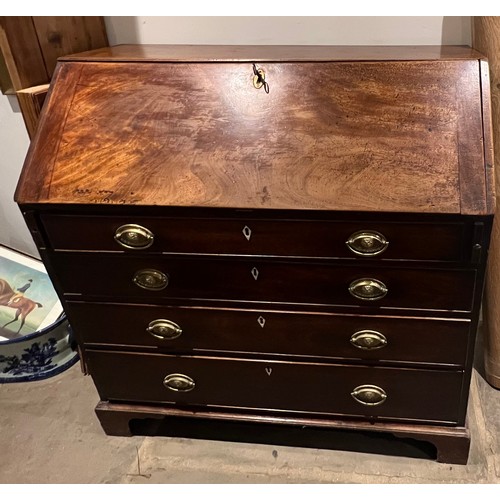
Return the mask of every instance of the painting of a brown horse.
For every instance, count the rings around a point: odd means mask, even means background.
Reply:
[[[21,323],[17,332],[18,335],[25,323],[26,318],[32,311],[38,307],[41,308],[42,304],[34,301],[23,296],[16,298],[13,302],[9,302],[16,293],[6,280],[0,278],[0,306],[5,306],[16,309],[15,318],[1,327],[4,328],[10,324],[16,322],[20,317]]]

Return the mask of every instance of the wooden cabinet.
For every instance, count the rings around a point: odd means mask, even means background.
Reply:
[[[16,196],[66,310],[101,399],[96,411],[106,432],[127,435],[129,419],[179,416],[382,431],[434,442],[440,461],[466,462],[470,440],[466,424],[467,401],[493,210],[491,147],[485,59],[472,49],[460,47],[247,47],[119,46],[61,58],[40,127],[26,160]]]
[[[109,45],[103,18],[95,16],[0,16],[0,88],[3,94],[16,94],[29,136],[33,138],[37,127],[40,114],[56,64],[58,57],[70,53],[98,48]]]

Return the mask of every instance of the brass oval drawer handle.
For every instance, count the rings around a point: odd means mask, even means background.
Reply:
[[[371,301],[378,300],[386,296],[388,292],[388,289],[384,283],[378,280],[370,278],[364,278],[353,281],[350,285],[348,289],[350,294],[355,297],[362,300]]]
[[[163,340],[172,340],[178,338],[182,334],[182,330],[179,325],[171,321],[163,319],[157,319],[152,321],[151,321],[146,329],[146,331],[156,338]]]
[[[346,242],[347,248],[357,255],[366,256],[374,256],[379,255],[387,249],[389,243],[384,235],[376,231],[358,231],[351,235]]]
[[[383,404],[387,400],[387,395],[385,391],[381,388],[377,386],[373,385],[362,385],[357,387],[351,392],[351,396],[358,402],[363,405],[368,406],[375,406]]]
[[[372,330],[363,330],[356,332],[351,336],[350,341],[352,345],[360,349],[367,350],[375,350],[380,349],[386,346],[388,342],[386,337],[382,333]]]
[[[168,276],[162,272],[154,269],[143,269],[136,272],[133,278],[133,282],[138,286],[144,289],[155,291],[162,290],[168,286],[169,282]]]
[[[142,226],[134,224],[127,224],[119,227],[115,232],[114,239],[123,247],[129,249],[145,249],[150,247],[154,241],[154,234],[148,229]]]
[[[163,381],[164,386],[170,390],[177,392],[189,392],[195,388],[195,383],[193,379],[187,375],[174,373],[176,374],[170,374],[165,377]]]

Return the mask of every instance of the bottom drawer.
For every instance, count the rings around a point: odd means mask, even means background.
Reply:
[[[361,417],[366,416],[390,419],[448,423],[458,423],[462,372],[337,365],[318,363],[297,363],[221,358],[179,356],[86,350],[91,375],[103,400],[118,401],[165,403],[192,406],[256,409]],[[352,394],[357,389],[356,400]]]

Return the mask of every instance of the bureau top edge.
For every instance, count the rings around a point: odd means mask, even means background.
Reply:
[[[123,44],[60,57],[58,61],[125,62],[247,62],[251,61],[300,62],[376,61],[461,60],[485,59],[483,55],[470,47],[466,46],[443,45],[373,46],[295,45],[153,45],[147,44],[139,45]]]

